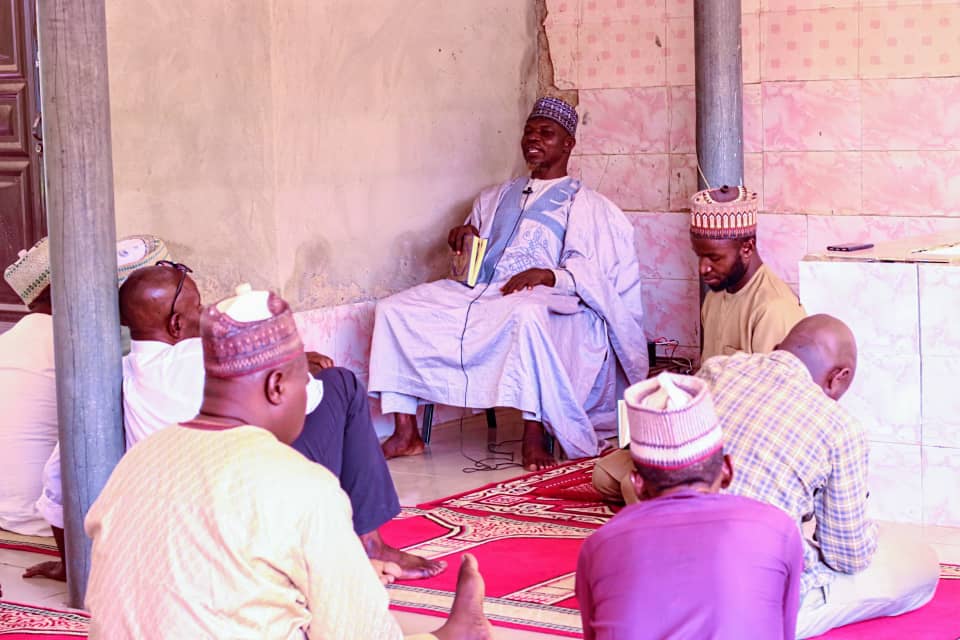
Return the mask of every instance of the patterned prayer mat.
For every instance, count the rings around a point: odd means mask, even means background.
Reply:
[[[448,613],[452,601],[460,555],[466,551],[476,555],[486,583],[485,611],[493,624],[569,637],[581,637],[580,615],[573,589],[577,555],[583,540],[610,518],[614,511],[602,503],[573,499],[578,493],[567,495],[565,490],[589,480],[594,460],[577,461],[508,481],[488,485],[475,490],[408,509],[383,529],[383,535],[391,543],[413,553],[433,557],[448,557],[451,568],[434,578],[395,584],[389,588],[393,609],[444,616]]]
[[[17,534],[0,528],[0,549],[6,549],[19,550],[44,554],[49,555],[60,556],[53,537],[29,536]]]
[[[0,637],[4,640],[58,640],[68,638],[87,638],[89,615],[81,611],[57,609],[4,601],[0,601]]]
[[[583,540],[615,514],[613,509],[602,503],[590,484],[594,460],[578,461],[406,509],[382,530],[387,541],[408,551],[433,558],[447,558],[452,567],[433,579],[399,583],[390,586],[391,608],[429,615],[446,616],[453,599],[459,556],[466,551],[475,554],[487,586],[485,610],[492,624],[569,637],[582,637],[578,604],[574,595],[574,579],[577,556]],[[894,618],[879,619],[851,625],[819,637],[823,640],[906,640],[956,640],[960,634],[960,565],[942,565],[942,577],[935,599],[920,610]]]

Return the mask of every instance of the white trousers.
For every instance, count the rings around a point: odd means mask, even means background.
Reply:
[[[819,635],[833,628],[872,618],[899,615],[921,607],[932,599],[939,579],[940,569],[936,551],[928,545],[880,526],[877,550],[871,563],[866,569],[856,574],[838,574],[830,584],[810,591],[802,599],[797,622],[797,638],[807,638]]]

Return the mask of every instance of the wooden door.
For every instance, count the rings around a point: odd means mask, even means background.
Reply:
[[[41,143],[32,135],[39,111],[39,88],[37,70],[36,24],[33,0],[0,0],[0,270],[15,261],[20,250],[31,246],[47,233],[41,190],[42,176]],[[0,279],[0,320],[14,320],[24,312],[22,303],[10,287]]]

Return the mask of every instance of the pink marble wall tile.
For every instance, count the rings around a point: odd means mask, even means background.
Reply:
[[[318,352],[327,355],[333,356],[335,351],[337,324],[337,317],[336,307],[330,307],[298,312],[293,315],[306,350]]]
[[[757,244],[759,253],[766,264],[785,281],[795,283],[799,282],[798,265],[807,252],[807,229],[806,216],[785,214],[760,214],[758,221],[758,233]]]
[[[365,383],[369,376],[370,351],[375,313],[375,302],[363,302],[349,305],[341,305],[337,307],[337,330],[335,342],[335,351],[332,355],[336,363],[352,370]]]
[[[654,88],[644,88],[589,90],[581,90],[579,109],[581,120],[578,146],[582,154],[612,154],[666,152],[668,147],[669,123],[667,88],[662,86]]]
[[[853,331],[861,351],[889,355],[907,356],[919,354],[919,323],[916,303],[891,304],[891,301],[913,301],[917,299],[918,291],[916,265],[900,263],[883,263],[804,261],[799,264],[799,282],[802,302],[808,314],[827,313],[845,322]]]
[[[601,182],[608,163],[608,156],[602,155],[572,155],[568,167],[568,171],[569,175],[574,176],[590,188],[596,189]]]
[[[764,158],[762,153],[744,153],[744,184],[749,188],[757,192],[758,196],[758,205],[761,211],[765,211],[764,192]]]
[[[662,19],[665,12],[664,0],[582,0],[582,22],[623,21],[638,21]]]
[[[666,80],[664,43],[666,27],[662,20],[631,20],[581,24],[578,41],[580,55],[577,75],[580,89],[663,86]]]
[[[670,211],[684,211],[689,210],[689,199],[698,189],[698,174],[695,154],[670,154]],[[764,208],[763,183],[763,153],[745,153],[744,158],[744,182],[751,189],[757,191],[761,210]]]
[[[560,22],[551,24],[545,21],[545,28],[550,51],[550,57],[554,73],[554,83],[557,88],[567,90],[578,87],[579,59],[579,27],[575,24]]]
[[[870,447],[868,516],[875,519],[921,524],[922,516],[922,475],[921,448],[916,445],[871,442]]]
[[[745,84],[761,82],[761,24],[759,12],[748,13],[744,12],[742,16],[741,31],[742,79]]]
[[[699,347],[700,336],[699,303],[699,285],[697,280],[660,280],[643,280],[643,295],[646,331],[649,338],[654,339],[662,337],[679,340],[681,345],[689,347]]]
[[[860,51],[860,69],[862,78],[893,77],[948,76],[960,73],[960,54],[957,50],[957,30],[960,26],[960,4],[945,5],[913,6],[894,4],[880,8],[866,8],[862,9],[860,28],[862,47]]]
[[[937,5],[957,5],[957,0],[859,0],[861,7],[879,7],[892,8],[912,6],[915,8],[928,8]],[[854,0],[842,0],[846,2],[851,2]]]
[[[955,107],[960,101],[960,78],[950,77],[946,78],[917,78],[866,80],[862,82],[863,108],[863,148],[871,150],[960,150],[960,114]]]
[[[696,108],[695,89],[693,85],[669,86],[669,108],[670,114],[669,137],[669,152],[674,153],[695,153],[696,147]]]
[[[766,152],[764,156],[764,207],[770,211],[841,214],[855,214],[860,212],[861,206],[860,174],[861,162],[860,152]]]
[[[922,439],[925,446],[954,447],[960,448],[960,417],[950,421],[925,421],[923,425]]]
[[[929,356],[924,353],[923,362],[923,421],[956,423],[960,421],[960,395],[957,391],[957,382],[960,378],[960,361],[954,356]]]
[[[858,28],[859,12],[854,7],[811,11],[794,10],[761,13],[762,66],[761,75],[763,81],[783,81],[858,78]]]
[[[692,17],[694,14],[694,0],[666,0],[666,15],[669,17]]]
[[[743,149],[745,153],[758,152],[764,151],[763,134],[763,95],[762,84],[745,84],[742,91],[743,105]]]
[[[697,190],[697,169],[696,156],[692,154],[670,154],[669,159],[669,210],[674,211],[689,211],[689,199]]]
[[[687,17],[668,18],[667,22],[666,63],[666,80],[668,85],[691,85],[695,83],[695,51],[693,14]]]
[[[960,151],[892,151],[888,152],[863,152],[863,212],[869,214],[935,216],[960,216]]]
[[[921,444],[921,363],[919,355],[882,355],[863,348],[859,353],[857,369],[853,384],[839,402],[861,421],[871,441],[894,442],[917,445]]]
[[[362,302],[359,303],[299,312],[294,315],[306,349],[330,356],[338,366],[343,366],[354,372],[365,385],[369,371],[370,340],[372,336],[375,302]]]
[[[787,82],[769,82],[763,84],[763,148],[769,151],[804,151],[853,150],[861,148],[861,111],[860,80],[838,80],[833,81]]]
[[[933,447],[923,446],[923,519],[925,525],[946,526],[960,526],[960,500],[957,500],[957,490],[960,485],[960,448]]]
[[[544,21],[544,25],[567,24],[575,25],[580,23],[581,7],[581,0],[546,0],[547,15]]]
[[[581,179],[583,183],[608,197],[624,210],[637,211],[666,211],[669,203],[668,194],[669,158],[666,154],[641,154],[637,155],[577,156],[572,158],[569,173]]]
[[[640,267],[641,277],[645,279],[688,279],[695,278],[697,273],[696,260],[690,244],[689,227],[689,217],[686,213],[669,212],[657,213],[633,213],[627,214],[635,229],[635,244]]]
[[[696,148],[696,108],[695,87],[691,85],[677,85],[669,87],[670,129],[670,153],[694,153]],[[745,152],[763,152],[762,99],[761,84],[745,84],[743,88],[743,110],[744,148]]]
[[[598,187],[599,191],[608,197],[624,210],[637,211],[663,211],[668,209],[669,203],[668,183],[669,167],[669,157],[665,154],[641,154],[635,155],[609,156],[607,168]]]
[[[667,84],[672,85],[686,85],[695,83],[695,49],[693,13],[679,14],[667,18]],[[742,74],[744,84],[760,82],[760,13],[743,13],[741,25]]]
[[[956,266],[921,264],[919,270],[921,349],[924,356],[960,356],[960,292],[960,269]],[[954,417],[960,422],[960,412]]]
[[[960,233],[960,218],[934,218],[879,216],[808,216],[808,251],[813,252],[823,251],[828,245],[852,242],[871,242],[875,244],[900,239],[942,233]]]
[[[821,9],[856,8],[860,6],[862,0],[762,0],[762,10],[769,12],[791,12]],[[885,0],[887,3],[891,0]]]

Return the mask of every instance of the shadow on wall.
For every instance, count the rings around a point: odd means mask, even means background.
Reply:
[[[449,251],[446,239],[449,230],[463,222],[470,213],[473,195],[446,206],[441,217],[447,224],[429,223],[397,234],[390,245],[388,256],[378,255],[362,256],[363,248],[359,247],[352,264],[346,264],[338,258],[327,239],[312,238],[296,248],[293,275],[284,283],[283,294],[295,309],[305,310],[377,299],[416,285],[445,277],[448,269]],[[364,282],[375,283],[365,287]]]

